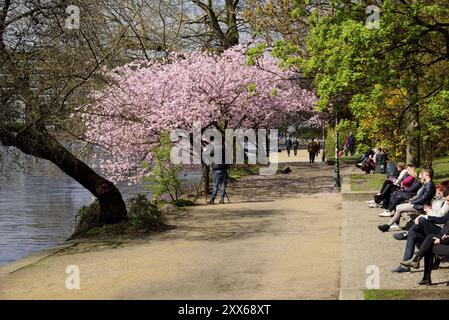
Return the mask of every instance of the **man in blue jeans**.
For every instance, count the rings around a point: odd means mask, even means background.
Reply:
[[[214,181],[213,190],[211,198],[208,203],[209,204],[214,204],[214,201],[218,191],[219,184],[221,183],[221,197],[220,204],[224,204],[224,200],[226,193],[227,173],[228,169],[228,165],[226,164],[213,164],[212,167],[213,171]]]

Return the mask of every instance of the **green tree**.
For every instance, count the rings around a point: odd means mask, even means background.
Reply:
[[[370,108],[379,111],[378,116],[382,117],[380,108],[397,98],[398,92],[403,95],[403,104],[398,103],[391,118],[397,120],[389,123],[391,135],[395,134],[394,130],[399,127],[405,139],[407,161],[419,165],[421,159],[422,133],[427,132],[430,124],[435,124],[428,116],[430,103],[436,104],[440,107],[447,108],[447,103],[445,91],[449,89],[447,73],[449,60],[449,21],[448,17],[449,9],[446,1],[396,1],[388,0],[383,2],[380,8],[380,29],[372,28],[366,23],[367,17],[366,9],[371,3],[367,1],[344,1],[333,1],[334,11],[326,16],[311,15],[311,28],[307,45],[311,57],[303,61],[304,69],[315,76],[320,108],[326,109],[336,97],[345,97],[352,115],[356,121],[364,120]]]

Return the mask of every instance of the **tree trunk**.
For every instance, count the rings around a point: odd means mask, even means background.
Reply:
[[[92,193],[99,201],[101,210],[99,219],[101,223],[110,224],[117,223],[123,221],[127,216],[126,206],[124,201],[120,192],[114,184],[99,175],[85,163],[77,158],[62,145],[50,134],[43,128],[32,127],[21,130],[16,133],[12,133],[0,130],[0,141],[3,145],[16,147],[24,153],[30,155],[50,161]]]
[[[421,165],[420,138],[420,122],[419,107],[416,103],[416,88],[410,88],[409,93],[408,102],[410,106],[407,110],[404,118],[406,122],[405,134],[406,138],[406,162],[414,165],[418,167]]]

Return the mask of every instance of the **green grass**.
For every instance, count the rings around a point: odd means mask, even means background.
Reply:
[[[352,174],[350,180],[351,186],[351,190],[354,191],[379,191],[382,186],[382,185],[386,178],[386,175],[382,174]]]
[[[359,160],[360,159],[362,155],[360,154],[356,154],[352,156],[344,156],[340,157],[340,160],[345,161],[354,161],[354,162]]]
[[[232,166],[229,172],[229,177],[232,179],[238,180],[244,177],[259,174],[260,165],[234,165],[236,166]]]
[[[364,290],[363,295],[365,300],[445,300],[449,299],[449,290],[445,289],[426,289],[419,290],[396,290],[392,289],[386,290],[387,289],[377,290]]]
[[[433,168],[435,172],[435,175],[434,179],[436,183],[437,183],[441,182],[445,180],[449,180],[449,156],[445,157],[434,160],[433,164]]]

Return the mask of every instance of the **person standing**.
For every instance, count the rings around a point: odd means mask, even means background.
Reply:
[[[293,141],[293,143],[294,155],[297,156],[297,152],[299,147],[299,142],[296,136]]]
[[[316,153],[316,157],[318,157],[320,152],[321,147],[320,142],[321,141],[317,140]]]
[[[285,143],[287,151],[288,157],[290,157],[290,153],[292,146],[292,141],[290,137],[291,136],[288,136]]]
[[[219,185],[221,184],[221,197],[220,204],[224,204],[224,200],[226,195],[226,187],[227,183],[228,167],[230,167],[226,164],[212,164],[214,182],[213,185],[213,191],[210,199],[208,203],[209,204],[214,204],[215,199],[218,192]]]
[[[316,154],[317,145],[314,138],[312,138],[312,140],[308,145],[309,161],[310,163],[314,163]]]

